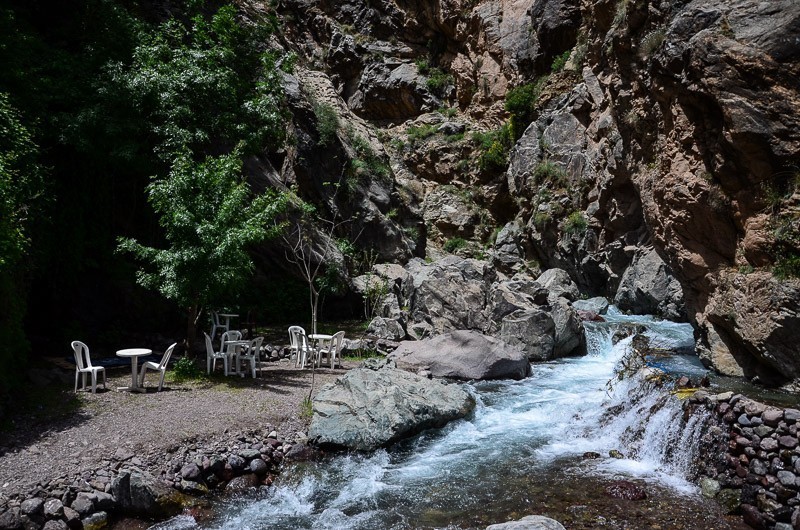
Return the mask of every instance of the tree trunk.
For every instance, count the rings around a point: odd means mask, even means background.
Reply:
[[[310,284],[310,299],[312,323],[311,330],[311,334],[317,334],[317,314],[319,298],[319,292],[313,288],[313,284]]]
[[[198,315],[198,304],[194,303],[189,307],[188,312],[187,334],[186,339],[186,355],[194,359],[193,345],[196,334],[196,323]]]

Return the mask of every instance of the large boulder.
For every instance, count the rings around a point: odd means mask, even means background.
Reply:
[[[609,306],[609,303],[607,299],[603,297],[594,297],[586,300],[576,300],[572,305],[577,311],[586,311],[594,313],[598,315],[602,315],[606,314]]]
[[[164,482],[160,481],[148,473],[141,471],[122,470],[112,483],[112,493],[117,503],[126,514],[134,514],[157,518],[172,516],[179,512],[182,508],[188,504],[185,496]]]
[[[500,379],[507,378],[519,380],[530,375],[530,366],[527,355],[518,347],[474,331],[460,330],[423,341],[403,341],[390,357],[399,368],[412,371],[428,371],[435,377],[441,377],[465,380]]]
[[[504,342],[521,349],[530,361],[546,361],[554,358],[555,332],[555,324],[551,315],[542,309],[532,308],[527,310],[523,309],[512,312],[502,320],[498,336]]]
[[[552,519],[543,516],[535,515],[530,515],[516,521],[512,521],[504,523],[494,524],[487,527],[486,530],[565,530],[564,526]]]
[[[554,294],[561,297],[565,298],[570,301],[575,301],[580,297],[580,293],[577,287],[571,279],[568,273],[561,269],[553,268],[545,271],[537,278],[536,282],[544,287]]]
[[[621,309],[641,314],[658,314],[667,318],[676,319],[685,318],[683,292],[679,282],[672,276],[671,272],[655,250],[651,248],[635,256],[632,263],[625,271],[614,299],[614,303]]]
[[[445,383],[440,380],[427,378],[387,365],[378,369],[360,368],[349,371],[346,375],[322,388],[313,403],[313,415],[308,435],[310,442],[318,445],[364,451],[376,449],[430,428],[441,427],[449,421],[466,416],[475,406],[475,400],[458,385]]]

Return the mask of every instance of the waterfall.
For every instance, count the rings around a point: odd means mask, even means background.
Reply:
[[[667,495],[697,496],[697,489],[692,483],[692,461],[706,418],[699,414],[684,422],[681,402],[667,390],[637,375],[617,382],[610,391],[606,385],[631,342],[631,336],[614,343],[613,336],[622,325],[646,326],[646,334],[663,345],[682,347],[692,344],[692,331],[689,325],[623,315],[611,308],[606,322],[586,324],[588,356],[533,365],[533,376],[523,381],[484,381],[466,385],[479,402],[474,414],[386,449],[367,455],[352,454],[286,469],[273,486],[246,497],[227,500],[212,523],[203,523],[203,528],[357,528],[476,527],[506,520],[521,507],[557,491],[593,491],[586,484],[600,484],[619,477],[643,481]],[[688,372],[692,376],[705,373],[698,363],[682,357],[660,361],[663,368]],[[166,529],[199,528],[199,524],[181,517],[156,527]],[[613,459],[608,453],[615,448],[625,457]],[[599,458],[585,459],[586,452],[599,453]]]

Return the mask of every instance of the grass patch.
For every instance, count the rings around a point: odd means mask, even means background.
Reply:
[[[534,179],[534,185],[539,186],[548,183],[562,188],[567,186],[567,175],[565,170],[560,165],[548,160],[544,160],[538,164],[534,169],[533,175]]]
[[[551,70],[553,73],[557,73],[563,70],[569,58],[572,50],[568,50],[563,53],[555,57],[551,66]]]
[[[582,212],[577,210],[568,215],[564,223],[564,232],[571,235],[579,235],[585,233],[588,227],[588,222]]]
[[[326,146],[330,145],[336,136],[339,126],[339,119],[336,110],[329,104],[318,102],[314,104],[313,109],[315,116],[319,138],[317,144],[321,146]]]
[[[645,58],[652,56],[665,40],[666,32],[666,28],[662,27],[654,30],[647,34],[641,41],[639,52],[640,57]]]
[[[421,141],[426,139],[436,134],[437,132],[437,126],[432,124],[424,124],[419,126],[412,126],[408,128],[407,133],[408,140],[412,142]]]
[[[313,415],[313,403],[311,399],[307,395],[303,400],[300,406],[300,417],[306,419],[310,419]]]
[[[454,79],[452,75],[443,71],[439,68],[430,68],[428,71],[426,83],[427,88],[434,94],[440,97],[446,96],[448,90],[454,83]]]
[[[450,239],[445,243],[443,247],[445,251],[452,253],[467,246],[467,241],[464,239],[459,237],[455,237]]]

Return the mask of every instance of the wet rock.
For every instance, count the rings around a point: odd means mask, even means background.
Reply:
[[[603,297],[595,297],[585,300],[577,300],[572,303],[572,306],[579,311],[585,311],[594,313],[598,315],[604,315],[608,311],[609,303],[607,299]]]
[[[475,407],[475,400],[457,385],[443,383],[436,379],[427,379],[402,370],[386,366],[377,370],[359,368],[352,370],[336,381],[323,387],[314,399],[313,406],[314,411],[308,434],[309,441],[318,445],[340,447],[358,450],[371,450],[428,428],[441,426],[449,421],[465,416]]]
[[[565,530],[564,526],[552,519],[542,516],[533,515],[524,517],[520,520],[490,525],[485,530]]]
[[[249,467],[250,471],[255,474],[259,476],[266,475],[269,469],[268,465],[263,459],[259,458],[255,458],[250,462]]]
[[[621,452],[615,449],[613,449],[609,451],[609,456],[616,459],[623,459],[626,457]]]
[[[659,314],[668,318],[679,319],[683,317],[683,292],[680,284],[674,277],[671,271],[652,247],[636,255],[620,281],[620,285],[614,298],[614,302],[620,309],[627,310],[640,314]]]
[[[100,530],[107,527],[108,521],[108,514],[104,511],[98,511],[82,519],[83,529],[86,530]]]
[[[389,357],[399,368],[414,372],[425,369],[434,376],[464,380],[505,379],[523,379],[531,373],[527,355],[520,349],[495,338],[473,331],[455,331],[423,341],[405,341]]]
[[[185,479],[180,481],[179,488],[184,493],[195,496],[201,496],[206,494],[209,492],[209,488],[204,484],[200,482],[196,481],[188,480]]]
[[[242,475],[234,478],[229,482],[225,488],[226,492],[242,492],[252,488],[256,488],[260,485],[260,480],[257,475],[253,473]]]
[[[739,512],[741,501],[740,502],[741,494],[740,490],[734,489],[723,489],[717,494],[716,498],[719,503],[727,514],[734,514]]]
[[[700,479],[699,483],[701,490],[702,495],[707,498],[715,498],[720,491],[721,487],[718,481],[705,477]]]
[[[121,509],[132,514],[146,515],[152,517],[168,517],[180,511],[185,501],[185,497],[165,483],[158,480],[148,473],[136,471],[123,470],[114,480],[112,484],[113,495]]]
[[[192,463],[186,465],[182,467],[180,473],[182,478],[188,480],[193,481],[198,479],[201,474],[201,470],[196,464]]]
[[[596,322],[605,322],[605,319],[596,313],[591,311],[577,310],[578,317],[583,321]]]
[[[584,453],[583,456],[584,459],[597,459],[601,457],[600,453],[590,451]]]
[[[642,500],[647,498],[647,494],[644,488],[633,482],[624,480],[620,480],[610,483],[605,489],[606,494],[613,498],[617,498],[631,500]]]

